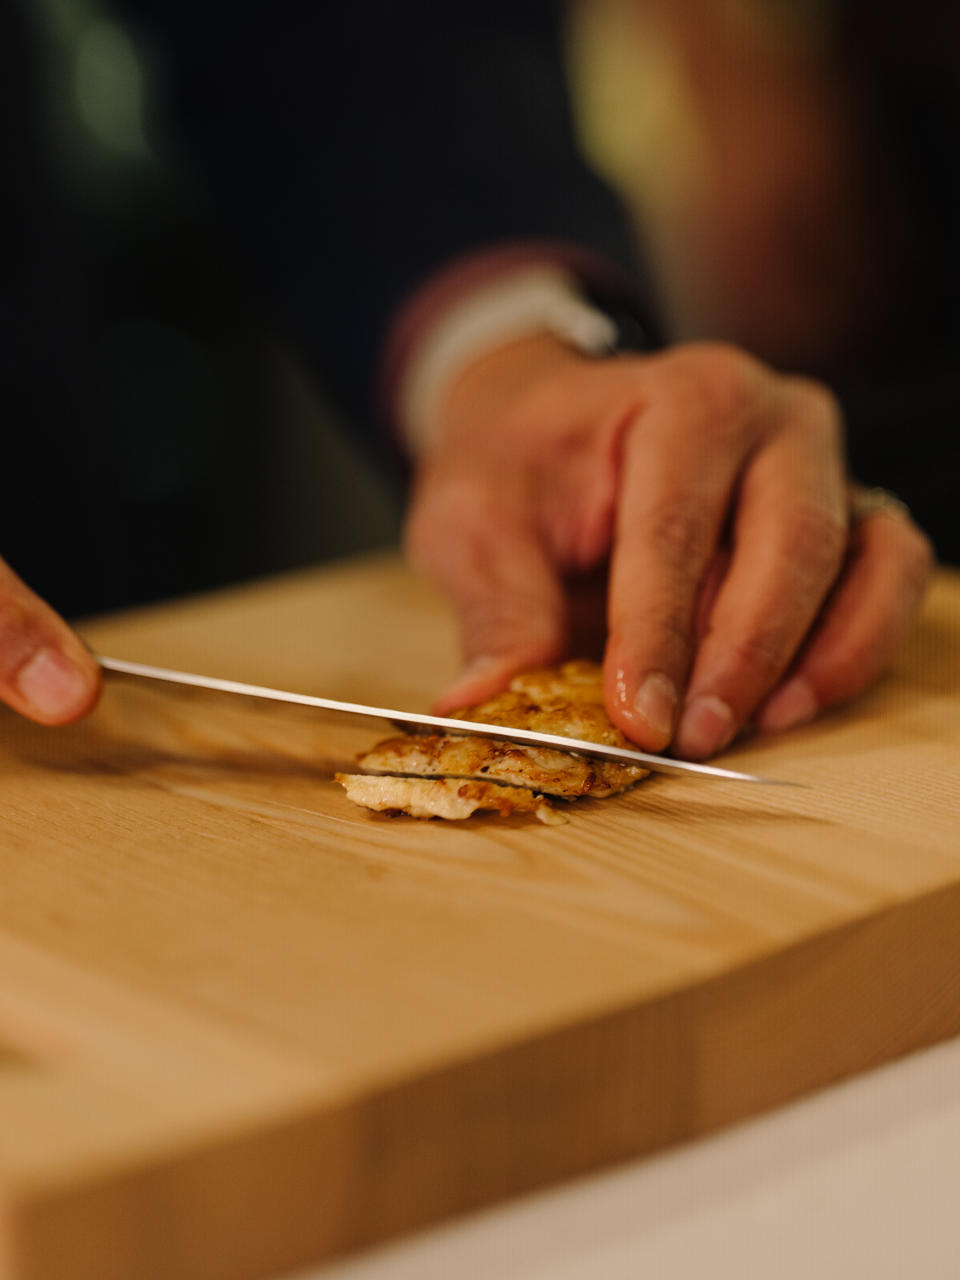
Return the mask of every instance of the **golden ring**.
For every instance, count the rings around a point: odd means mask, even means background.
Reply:
[[[850,502],[850,517],[852,522],[858,522],[875,515],[883,514],[912,520],[911,511],[903,501],[887,490],[879,487],[854,489]]]

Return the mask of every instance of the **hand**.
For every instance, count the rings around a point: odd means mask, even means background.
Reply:
[[[572,581],[605,571],[607,583],[605,677],[607,708],[615,723],[642,748],[701,759],[723,748],[751,720],[764,729],[786,729],[863,690],[888,661],[919,607],[933,561],[929,542],[905,515],[880,512],[852,524],[839,411],[828,390],[811,381],[779,375],[739,350],[720,344],[686,344],[658,354],[591,361],[546,335],[513,343],[479,360],[457,379],[443,404],[441,436],[417,475],[406,531],[408,554],[453,602],[469,666],[436,705],[440,713],[493,694],[524,666],[553,662],[571,651]],[[602,607],[594,618],[603,631]]]
[[[27,717],[47,725],[62,724],[77,719],[92,709],[99,695],[100,677],[98,664],[62,619],[30,590],[4,562],[0,559],[0,700]]]

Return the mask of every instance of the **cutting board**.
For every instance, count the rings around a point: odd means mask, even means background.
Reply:
[[[691,1138],[960,1030],[960,578],[944,573],[892,674],[857,703],[783,739],[748,741],[725,755],[729,765],[806,783],[797,789],[654,777],[621,798],[577,802],[565,827],[486,815],[459,825],[391,818],[356,809],[330,779],[380,728],[115,684],[89,722],[58,732],[0,713],[0,1272],[12,1280],[228,1280],[269,1275],[626,1157]],[[452,624],[442,605],[391,556],[285,578],[87,625],[87,640],[111,655],[361,701],[423,708],[457,663]]]

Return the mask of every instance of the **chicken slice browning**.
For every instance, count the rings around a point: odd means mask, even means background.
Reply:
[[[550,825],[565,823],[567,819],[553,810],[547,800],[527,789],[474,780],[413,778],[337,773],[335,779],[344,786],[347,796],[357,804],[377,811],[398,814],[402,813],[421,818],[437,817],[450,820],[465,819],[478,810],[493,810],[506,817],[515,812],[533,813],[541,822]]]
[[[588,794],[599,799],[626,789],[647,775],[645,768],[592,759],[549,748],[506,743],[480,737],[451,734],[406,734],[383,741],[357,759],[367,774],[337,774],[337,779],[357,803],[376,809],[407,812],[414,816],[466,817],[478,808],[533,812],[544,822],[551,811],[545,795],[574,799]],[[601,668],[595,663],[577,659],[555,667],[525,672],[515,677],[506,691],[482,703],[454,712],[452,718],[511,726],[628,748],[632,745],[608,719],[604,706]]]
[[[522,746],[483,738],[436,734],[424,735],[408,734],[384,741],[359,757],[358,762],[364,770],[385,774],[407,774],[461,778],[482,778],[569,799],[587,795],[605,797],[627,788],[647,774],[644,769],[614,762],[593,760],[562,751],[535,746]]]
[[[566,662],[556,667],[531,670],[514,676],[507,690],[481,703],[451,713],[452,717],[483,723],[506,725],[586,740],[629,749],[635,746],[610,721],[604,706],[602,670],[597,663],[580,659]]]

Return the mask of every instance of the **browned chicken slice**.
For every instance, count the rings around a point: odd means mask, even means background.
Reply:
[[[502,813],[522,808],[514,793],[528,797],[524,811],[534,811],[543,821],[550,808],[544,794],[571,799],[586,795],[602,798],[623,790],[647,775],[648,771],[639,767],[594,760],[555,749],[498,742],[487,738],[449,734],[407,734],[384,741],[357,759],[362,768],[376,773],[336,775],[352,800],[372,808],[410,813],[414,816],[466,817],[478,807],[498,809]],[[503,694],[454,713],[453,718],[518,727],[629,748],[632,744],[611,724],[603,705],[602,673],[599,665],[582,659],[517,675]],[[466,780],[474,780],[485,791],[460,790]],[[443,780],[440,788],[427,779]]]
[[[548,748],[512,744],[484,738],[438,734],[422,735],[408,734],[384,741],[357,759],[362,768],[375,773],[463,778],[482,778],[569,799],[589,794],[598,798],[607,797],[632,785],[647,773],[642,768],[595,760]]]
[[[337,773],[334,778],[344,786],[347,796],[357,804],[378,811],[397,814],[402,813],[421,818],[438,817],[450,820],[465,819],[478,810],[494,810],[504,817],[516,812],[532,813],[541,821],[551,826],[568,820],[553,810],[547,800],[528,789],[475,780],[416,778]]]
[[[506,725],[586,740],[629,749],[635,746],[610,721],[604,706],[602,671],[597,663],[583,659],[566,661],[557,667],[537,669],[517,675],[510,683],[508,690],[472,707],[467,707],[451,713],[451,717],[483,723]],[[639,770],[631,782],[645,775],[647,771]]]

